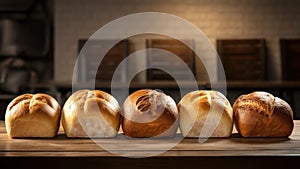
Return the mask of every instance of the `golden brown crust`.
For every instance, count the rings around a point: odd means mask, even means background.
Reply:
[[[66,102],[63,108],[62,113],[62,124],[66,134],[69,137],[115,137],[119,129],[120,123],[120,108],[118,103],[116,99],[111,95],[105,92],[98,90],[79,90],[71,95]]]
[[[184,96],[178,104],[178,109],[180,113],[180,128],[183,136],[186,137],[229,137],[231,134],[233,126],[233,115],[232,108],[229,102],[225,96],[221,93],[217,91],[202,90],[198,90],[189,93]],[[205,126],[210,126],[208,128]]]
[[[249,94],[240,96],[235,102],[233,106],[235,121],[235,125],[239,133],[244,137],[288,137],[291,133],[293,129],[293,112],[290,106],[283,100],[279,98],[275,97],[269,93],[265,92],[254,92]]]
[[[123,130],[125,135],[131,137],[146,137],[144,138],[153,137],[174,137],[178,128],[178,112],[175,101],[171,97],[159,92],[154,90],[142,89],[144,90],[139,90],[131,94],[125,101],[123,105],[123,111],[124,115],[122,125]]]
[[[24,94],[19,96],[12,100],[8,106],[6,111],[5,120],[7,132],[10,137],[53,137],[57,134],[59,126],[60,110],[60,106],[54,98],[46,94],[39,93],[37,94]]]

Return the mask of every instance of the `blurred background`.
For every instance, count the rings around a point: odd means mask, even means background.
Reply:
[[[218,78],[219,71],[216,57],[201,56],[208,62],[206,66],[214,68],[215,78],[210,80],[202,63],[192,50],[199,49],[205,53],[208,49],[192,39],[186,39],[185,44],[170,37],[153,34],[143,34],[120,40],[107,54],[98,69],[96,75],[87,70],[95,65],[97,51],[101,50],[111,39],[99,41],[95,40],[87,55],[94,56],[85,58],[79,68],[78,83],[83,84],[87,83],[96,77],[96,88],[110,92],[110,83],[114,70],[125,57],[136,51],[152,47],[167,50],[177,55],[189,66],[196,78],[200,89],[210,89],[212,82],[217,84],[227,80],[227,91],[226,95],[232,104],[239,95],[258,90],[264,90],[284,99],[293,107],[295,119],[300,119],[300,108],[299,104],[300,96],[300,1],[296,0],[193,0],[186,1],[172,0],[146,0],[142,1],[134,0],[91,0],[87,1],[81,0],[0,0],[0,115],[3,120],[7,104],[17,95],[28,92],[43,92],[53,95],[62,105],[72,90],[72,80],[75,63],[79,53],[88,38],[96,31],[109,22],[129,14],[141,12],[161,12],[176,15],[194,24],[205,34],[216,49],[224,66],[226,79]],[[180,98],[178,91],[178,86],[172,77],[162,71],[152,69],[143,71],[136,75],[131,84],[131,91],[143,88],[160,89],[169,94],[178,102]],[[166,67],[173,67],[186,83],[191,79],[185,79],[185,72],[180,70],[173,62],[151,53],[144,52],[145,59],[129,60],[122,74],[118,75],[121,81],[138,68],[147,65],[159,64]],[[157,17],[157,22],[165,25],[164,29],[177,34],[187,33],[179,27],[174,27],[172,21],[166,22]],[[136,20],[139,24],[146,25],[150,24],[145,20]],[[121,29],[136,29],[133,27],[125,27]],[[190,44],[194,49],[188,48],[186,44]]]

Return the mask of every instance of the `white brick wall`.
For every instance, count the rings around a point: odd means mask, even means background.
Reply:
[[[60,81],[71,80],[75,59],[77,56],[77,43],[79,38],[87,38],[103,25],[113,20],[126,15],[138,12],[163,12],[173,14],[188,20],[194,24],[203,31],[214,44],[216,39],[223,38],[265,38],[267,41],[269,56],[269,79],[281,79],[279,40],[281,38],[300,37],[300,1],[296,0],[251,0],[191,0],[187,2],[176,0],[145,0],[141,1],[137,0],[90,0],[86,1],[82,0],[55,0],[55,80]],[[182,29],[167,26],[166,29],[176,32]],[[198,78],[204,78],[200,67],[198,71]],[[210,62],[210,67],[216,67],[215,62]],[[139,21],[143,24],[147,24],[147,21]],[[134,27],[123,29],[135,29]]]

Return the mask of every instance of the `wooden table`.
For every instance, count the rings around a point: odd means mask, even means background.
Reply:
[[[233,168],[252,168],[256,165],[263,166],[273,165],[286,167],[295,164],[300,165],[300,121],[294,121],[295,125],[292,135],[288,138],[242,138],[235,130],[230,138],[212,138],[203,143],[199,143],[199,139],[182,139],[179,144],[167,151],[154,157],[142,158],[135,158],[121,157],[107,151],[95,144],[101,142],[101,146],[113,144],[126,145],[121,147],[119,151],[135,152],[139,152],[145,147],[150,147],[147,151],[143,150],[142,152],[159,152],[160,143],[166,144],[170,143],[175,139],[160,140],[137,140],[122,138],[119,133],[118,139],[96,139],[96,141],[89,139],[68,139],[61,128],[57,137],[52,139],[11,139],[6,134],[4,122],[0,120],[0,168],[2,169],[1,165],[17,166],[21,163],[28,164],[34,163],[36,166],[45,168],[68,168],[71,166],[77,168],[94,168],[97,166],[107,168],[149,168],[164,168],[196,166],[206,166],[210,168],[219,168],[227,165]],[[179,133],[178,134],[177,139],[181,137]]]

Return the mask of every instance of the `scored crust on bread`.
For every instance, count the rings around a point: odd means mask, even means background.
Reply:
[[[288,103],[281,99],[277,97],[275,97],[271,94],[266,92],[255,92],[245,95],[241,95],[235,102],[233,106],[235,121],[235,125],[239,133],[244,137],[288,137],[292,132],[294,126],[293,121],[293,112],[291,108]]]
[[[196,90],[198,91],[193,91],[185,95],[178,104],[178,108],[180,115],[180,124],[179,124],[181,132],[184,137],[193,137],[191,138],[200,137],[228,137],[231,135],[233,127],[233,113],[232,108],[229,102],[225,96],[221,93],[217,91],[207,90]]]
[[[115,98],[111,95],[105,92],[98,90],[79,90],[71,95],[66,102],[63,108],[62,113],[62,124],[65,131],[67,137],[115,137],[119,129],[120,123],[120,109],[119,104]]]
[[[123,117],[122,128],[126,136],[133,137],[147,138],[152,137],[174,137],[178,128],[178,112],[176,104],[172,98],[163,93],[154,90],[144,89],[135,92],[128,96],[123,105]]]
[[[59,126],[60,110],[60,106],[54,98],[46,94],[39,93],[37,94],[24,94],[19,96],[12,100],[8,106],[6,111],[5,118],[6,129],[9,136],[14,138],[17,137],[53,137],[57,134]]]

